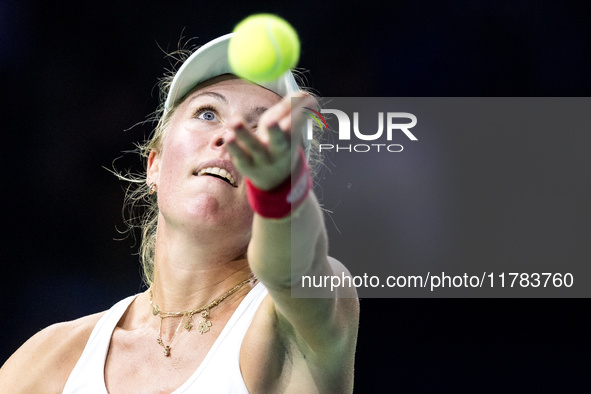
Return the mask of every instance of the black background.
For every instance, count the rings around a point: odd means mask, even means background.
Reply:
[[[0,363],[28,338],[47,325],[104,310],[125,296],[141,291],[140,270],[132,240],[114,241],[123,226],[121,216],[123,185],[103,167],[112,168],[112,161],[150,133],[152,124],[133,126],[145,120],[158,104],[155,84],[169,63],[162,50],[173,51],[181,37],[199,37],[192,42],[199,45],[227,32],[242,18],[256,12],[274,12],[288,19],[299,32],[302,43],[300,67],[310,70],[307,83],[322,96],[588,96],[591,89],[590,14],[583,1],[405,1],[352,3],[320,1],[238,3],[185,1],[54,2],[0,1],[0,74],[2,90],[2,218]],[[589,300],[551,300],[363,299],[356,365],[356,392],[493,391],[501,389],[518,391],[579,390],[589,386]],[[140,167],[140,163],[132,153],[114,163],[119,168]],[[578,144],[579,140],[564,141],[557,135],[557,145]],[[589,178],[576,181],[588,185]]]

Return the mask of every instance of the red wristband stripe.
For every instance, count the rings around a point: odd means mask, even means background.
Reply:
[[[248,200],[250,205],[255,212],[263,217],[276,219],[283,218],[289,215],[292,209],[295,209],[300,206],[307,196],[312,186],[312,181],[309,169],[306,163],[304,152],[301,148],[299,151],[299,161],[295,173],[297,174],[292,186],[291,176],[279,185],[273,189],[268,191],[261,190],[252,184],[249,179],[246,179]]]

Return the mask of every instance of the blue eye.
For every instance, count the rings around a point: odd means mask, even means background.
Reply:
[[[207,106],[205,107],[201,107],[197,109],[194,115],[196,117],[199,119],[207,121],[215,121],[217,118],[217,113],[215,109],[211,107]]]
[[[210,111],[204,111],[197,117],[200,119],[211,121],[215,120],[216,116],[214,112]]]

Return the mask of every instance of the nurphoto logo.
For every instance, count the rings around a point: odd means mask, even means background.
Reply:
[[[359,112],[352,112],[352,123],[348,114],[338,109],[322,109],[318,111],[304,106],[304,112],[308,117],[306,127],[306,138],[313,139],[313,128],[315,122],[323,133],[331,131],[323,114],[330,114],[334,115],[338,124],[338,143],[319,143],[320,152],[332,150],[339,152],[343,151],[363,153],[371,151],[384,152],[403,152],[403,145],[396,143],[392,143],[393,137],[398,134],[406,136],[410,141],[418,141],[417,137],[409,130],[417,125],[417,116],[407,112],[377,112],[377,131],[369,130],[360,130],[360,117]],[[365,143],[351,144],[355,139],[363,141],[372,141],[372,143]],[[382,137],[385,129],[385,139]]]

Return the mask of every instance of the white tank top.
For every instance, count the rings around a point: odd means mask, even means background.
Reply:
[[[243,339],[256,311],[267,293],[266,287],[259,282],[245,297],[231,317],[201,364],[189,379],[172,393],[248,393],[239,367],[239,353]],[[133,295],[123,300],[114,305],[97,323],[92,332],[81,356],[70,375],[62,393],[107,394],[104,376],[104,368],[112,334],[120,319],[137,295]]]

